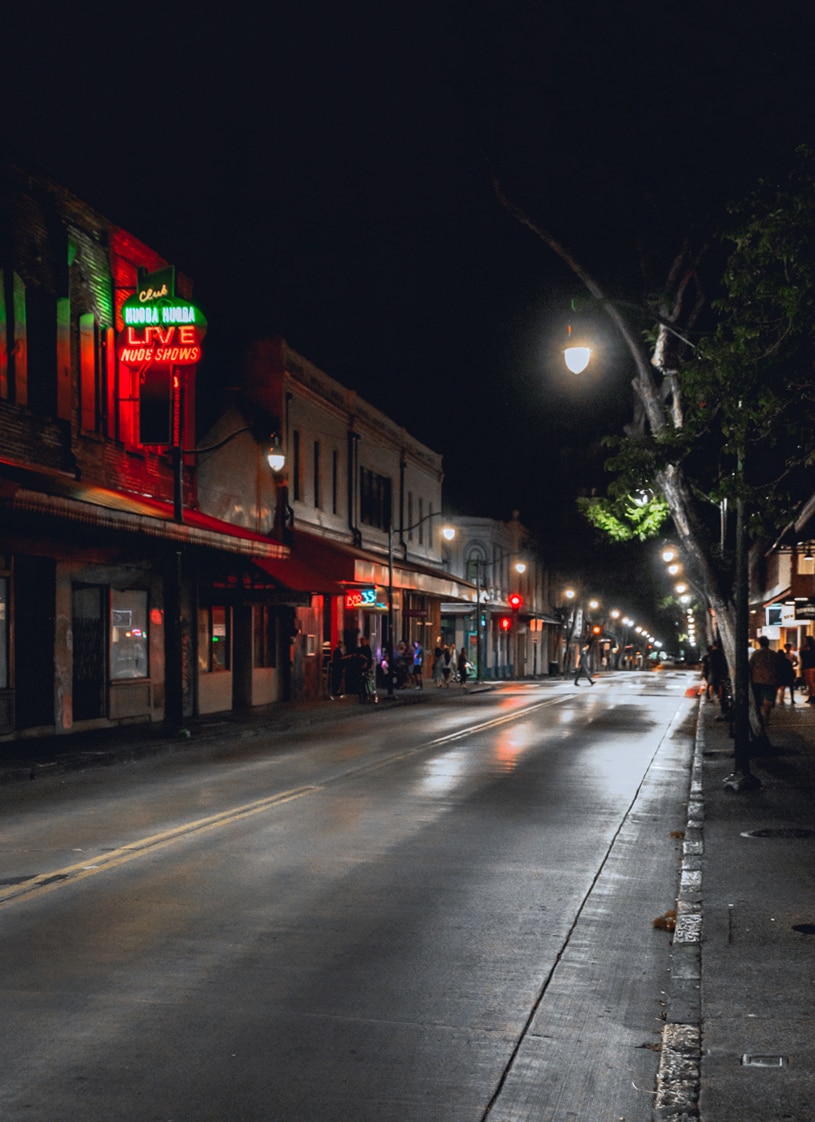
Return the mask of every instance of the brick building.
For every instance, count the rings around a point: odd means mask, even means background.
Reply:
[[[258,577],[252,560],[283,558],[287,548],[267,536],[204,516],[197,509],[197,456],[182,454],[195,443],[195,371],[206,321],[192,303],[192,284],[151,249],[54,182],[11,161],[0,163],[0,736],[7,738],[76,730],[137,720],[181,722],[198,711],[200,680],[228,656],[234,683],[228,707],[252,704],[251,650],[270,664],[286,660],[282,628],[254,608],[267,592],[276,601],[275,612],[293,614],[293,605],[279,602],[279,583]],[[270,631],[228,651],[224,619],[212,604],[214,583],[242,607],[235,625],[247,634],[260,618]]]

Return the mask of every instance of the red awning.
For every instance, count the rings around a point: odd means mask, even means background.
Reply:
[[[295,529],[293,533],[288,557],[280,559],[260,559],[255,562],[265,571],[289,589],[334,595],[342,594],[348,585],[355,585],[355,564],[359,551],[339,543],[327,542]]]

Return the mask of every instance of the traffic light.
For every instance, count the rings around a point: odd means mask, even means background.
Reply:
[[[512,593],[508,599],[508,603],[513,611],[518,611],[522,605],[523,601],[523,597],[517,593]]]
[[[593,625],[591,631],[593,637],[598,638],[602,633],[602,627],[599,625]]]
[[[510,617],[505,616],[500,618],[500,626],[501,630],[505,632],[511,629],[512,621]]]

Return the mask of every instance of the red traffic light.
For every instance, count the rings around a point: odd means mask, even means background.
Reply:
[[[512,621],[510,617],[503,616],[500,620],[500,626],[501,630],[506,631],[510,630],[512,625]]]
[[[523,597],[517,593],[512,593],[508,599],[508,603],[513,611],[518,611],[522,605],[523,601]]]

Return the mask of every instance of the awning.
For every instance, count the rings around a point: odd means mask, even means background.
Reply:
[[[352,588],[365,587],[388,588],[389,574],[387,558],[346,543],[325,540],[296,527],[293,531],[288,560],[263,563],[262,568],[288,587],[317,593],[340,594]],[[394,588],[445,598],[474,599],[475,586],[446,572],[429,566],[394,559],[393,574]]]
[[[64,474],[43,472],[0,461],[0,506],[15,511],[33,513],[100,528],[218,549],[252,557],[281,558],[288,555],[287,547],[257,532],[190,510],[183,510],[183,522],[175,521],[173,504],[84,483]]]

